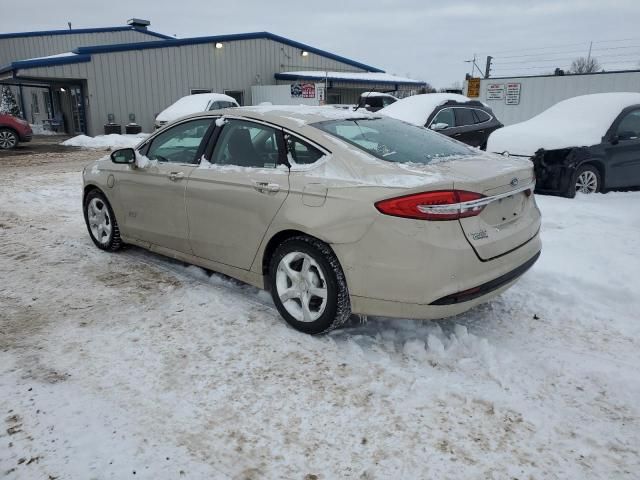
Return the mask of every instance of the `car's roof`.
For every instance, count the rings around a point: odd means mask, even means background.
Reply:
[[[365,118],[377,118],[381,117],[363,109],[355,111],[336,108],[329,106],[310,106],[300,105],[296,106],[286,105],[270,105],[266,106],[240,107],[231,109],[217,110],[213,110],[205,113],[210,115],[212,114],[250,118],[278,124],[284,127],[295,129],[300,128],[306,125],[329,120],[339,120]],[[192,117],[204,116],[206,114],[197,114]]]

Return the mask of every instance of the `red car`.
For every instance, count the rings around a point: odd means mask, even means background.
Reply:
[[[31,140],[32,136],[32,130],[29,123],[17,117],[7,114],[0,114],[0,149],[10,149],[15,147],[20,142],[27,142]]]

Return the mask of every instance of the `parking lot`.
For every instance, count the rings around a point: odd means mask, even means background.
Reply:
[[[235,479],[518,478],[636,478],[640,463],[640,285],[639,192],[612,192],[569,199],[538,196],[543,216],[543,252],[540,261],[511,289],[497,299],[456,318],[434,322],[373,318],[362,324],[356,320],[326,336],[310,337],[290,329],[276,312],[267,293],[133,247],[114,255],[95,249],[86,231],[81,210],[82,166],[107,152],[59,147],[55,141],[38,138],[28,149],[0,155],[0,422],[0,474],[10,478],[228,478]]]

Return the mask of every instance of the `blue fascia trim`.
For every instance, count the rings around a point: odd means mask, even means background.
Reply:
[[[17,61],[5,66],[0,67],[0,73],[4,73],[10,71],[15,71],[21,69],[50,66],[62,65],[87,62],[91,61],[91,55],[78,55],[66,57],[60,57],[37,59]]]
[[[348,79],[337,77],[327,76],[329,77],[321,76],[303,76],[303,77],[286,73],[275,73],[275,78],[279,80],[305,80],[324,81],[326,79],[333,82],[350,83],[373,84],[398,85],[426,86],[426,83],[421,81],[407,81],[385,80],[352,79]]]
[[[263,39],[268,39],[285,44],[328,58],[371,72],[385,73],[383,70],[337,55],[310,46],[296,41],[267,32],[253,32],[247,33],[212,36],[179,39],[170,39],[163,41],[119,44],[79,47],[72,52],[82,54],[105,53],[160,48],[175,47],[220,42],[228,42],[240,40]]]
[[[13,38],[18,38],[38,36],[66,35],[73,34],[98,33],[103,33],[125,31],[133,30],[142,33],[165,39],[174,39],[172,37],[140,28],[136,28],[131,26],[121,26],[117,27],[87,28],[75,29],[39,31],[8,33],[0,34],[0,39]]]

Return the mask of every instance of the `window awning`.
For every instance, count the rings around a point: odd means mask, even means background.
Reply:
[[[404,86],[421,87],[427,86],[425,82],[382,72],[348,72],[326,71],[289,71],[274,74],[277,80],[291,80],[296,81],[305,80],[322,81],[326,80],[335,82],[348,83],[373,84],[400,85]]]

